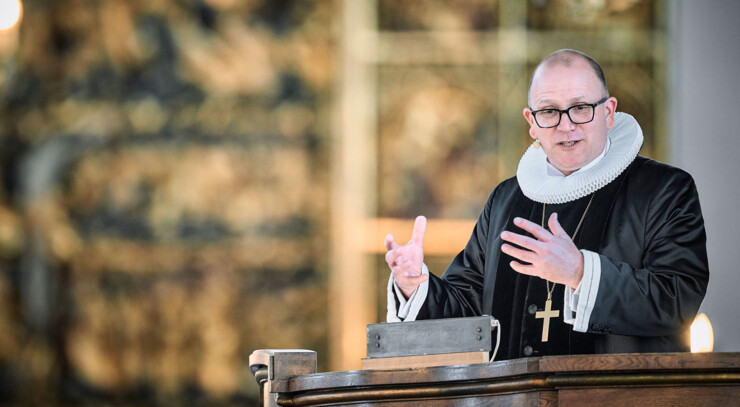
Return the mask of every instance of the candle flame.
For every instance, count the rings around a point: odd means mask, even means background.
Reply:
[[[15,26],[20,20],[22,12],[22,5],[20,0],[0,0],[0,30],[7,30]]]
[[[712,352],[714,343],[714,335],[712,326],[710,321],[706,314],[700,313],[695,319],[690,328],[691,346],[691,353],[704,352]]]

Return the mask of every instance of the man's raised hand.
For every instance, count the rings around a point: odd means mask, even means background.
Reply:
[[[409,298],[421,283],[428,279],[428,275],[422,274],[423,254],[423,241],[425,233],[427,221],[424,216],[418,216],[415,221],[412,236],[409,242],[405,245],[401,246],[397,244],[391,234],[387,235],[385,239],[385,247],[387,251],[385,258],[394,276],[396,284],[400,289],[405,297]]]
[[[561,283],[576,289],[582,279],[584,271],[584,262],[582,254],[559,223],[556,213],[552,213],[548,221],[549,231],[526,219],[516,218],[514,224],[534,236],[534,238],[507,231],[502,232],[501,238],[505,241],[521,247],[521,249],[509,244],[502,244],[501,250],[519,261],[511,261],[510,265],[514,271],[528,275],[537,276],[555,283]]]

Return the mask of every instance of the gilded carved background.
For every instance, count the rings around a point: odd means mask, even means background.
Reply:
[[[441,1],[177,0],[132,1],[26,0],[21,26],[0,33],[0,310],[0,403],[15,405],[44,404],[250,404],[258,392],[246,365],[249,354],[257,348],[308,348],[319,352],[319,370],[352,368],[364,354],[364,335],[336,321],[358,319],[359,325],[384,319],[386,273],[378,246],[386,233],[409,234],[412,217],[422,213],[430,218],[428,265],[438,275],[462,244],[492,187],[511,174],[529,141],[522,115],[530,71],[541,57],[558,48],[575,47],[601,60],[618,107],[639,119],[647,138],[642,154],[661,158],[664,137],[665,7],[658,1],[619,0]],[[361,219],[348,217],[359,246],[333,232],[342,219],[334,197],[345,193],[365,204]],[[348,60],[345,42],[354,26],[373,39],[368,48],[356,47]],[[371,126],[353,116],[342,103],[372,106]],[[352,295],[337,295],[336,281],[349,281],[341,290],[372,293],[352,305]],[[364,174],[369,186],[356,193],[346,171]],[[368,159],[341,164],[339,144]],[[360,267],[342,268],[336,253],[361,257]],[[341,91],[365,79],[371,91],[345,95]],[[346,121],[359,132],[339,134],[337,121]],[[368,312],[361,317],[341,312],[354,306]],[[345,10],[361,3],[369,12],[349,14]],[[359,66],[367,76],[341,76]],[[361,275],[370,276],[371,285],[356,285]]]

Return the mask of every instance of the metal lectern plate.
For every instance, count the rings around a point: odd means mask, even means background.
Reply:
[[[367,326],[367,358],[375,358],[439,354],[480,351],[491,351],[491,342],[492,320],[490,316],[485,315],[478,317],[454,318],[403,322],[371,324]]]

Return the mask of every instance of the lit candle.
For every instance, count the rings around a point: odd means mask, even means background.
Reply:
[[[713,350],[714,336],[712,326],[710,321],[706,314],[700,313],[695,319],[690,328],[691,346],[691,353],[704,352],[712,352]]]
[[[22,5],[20,0],[0,0],[0,30],[6,30],[11,28],[15,26],[20,20],[21,15],[22,11]]]

